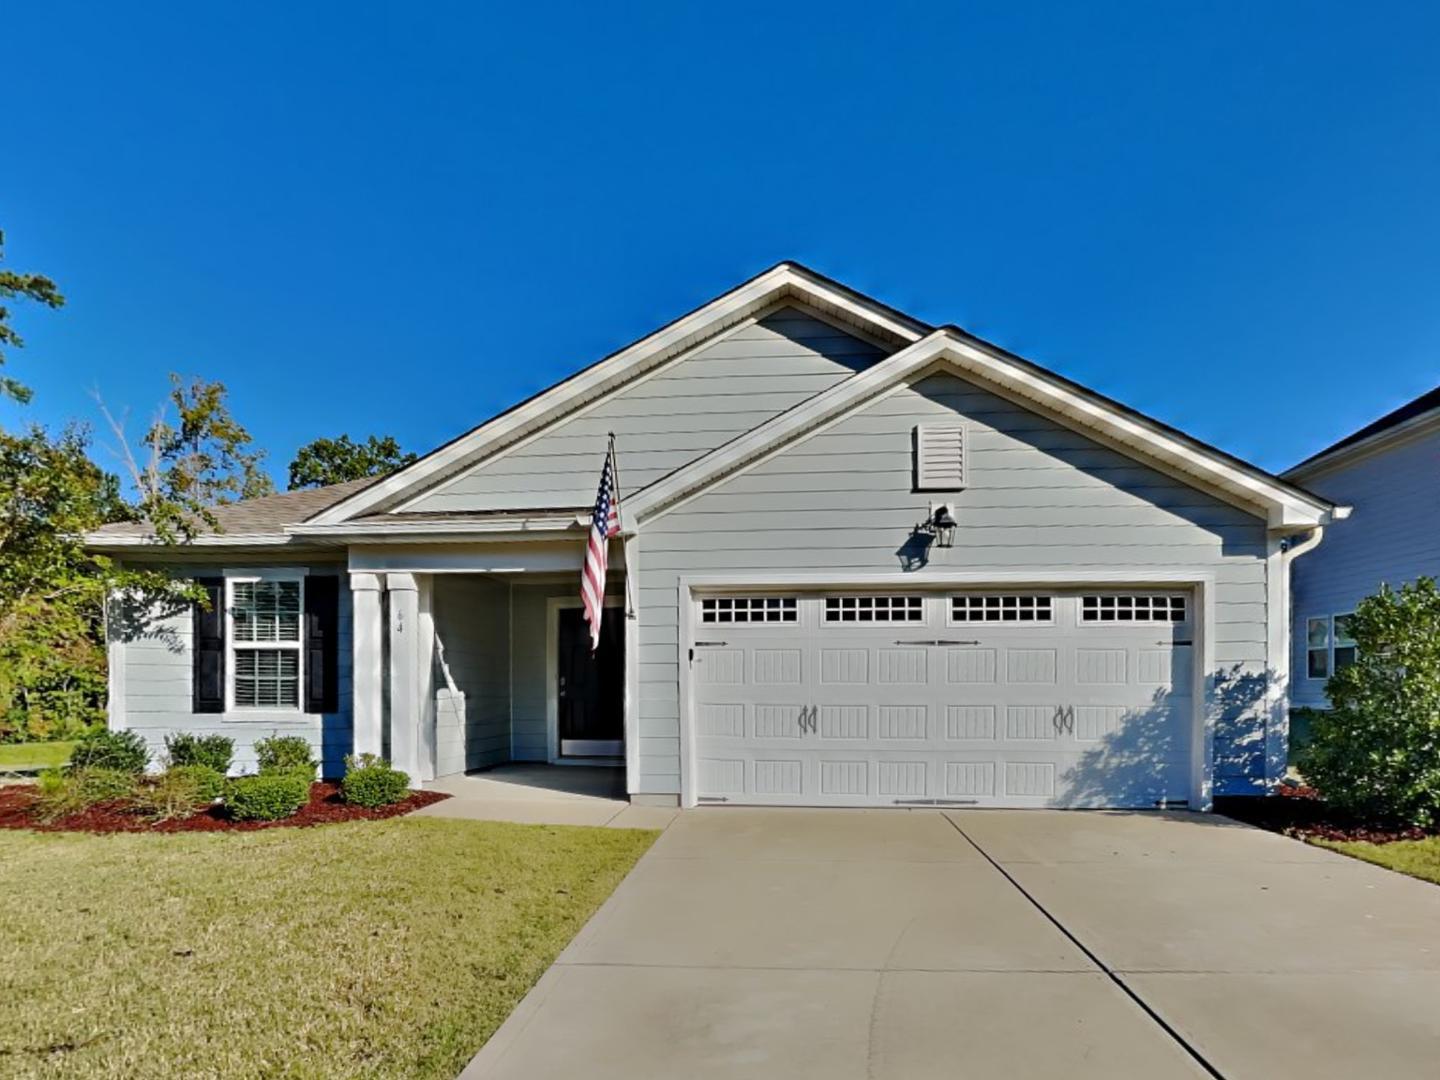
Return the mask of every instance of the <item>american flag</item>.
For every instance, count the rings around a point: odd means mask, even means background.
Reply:
[[[619,509],[619,495],[615,484],[614,447],[613,441],[608,448],[592,517],[582,578],[582,599],[585,617],[591,630],[592,653],[598,648],[602,622],[608,555],[608,540],[620,532]]]

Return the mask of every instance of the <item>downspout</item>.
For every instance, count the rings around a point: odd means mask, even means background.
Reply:
[[[1289,695],[1294,653],[1291,571],[1291,561],[1319,546],[1324,535],[1325,527],[1318,525],[1300,539],[1282,538],[1278,545],[1277,581],[1273,582],[1269,593],[1271,601],[1276,605],[1280,621],[1277,634],[1272,635],[1267,694],[1266,789],[1284,778],[1288,765],[1289,735]]]

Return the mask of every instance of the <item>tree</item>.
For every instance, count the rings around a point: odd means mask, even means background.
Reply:
[[[362,443],[354,443],[346,433],[335,439],[320,438],[301,448],[290,465],[288,486],[290,490],[318,487],[390,473],[414,462],[418,455],[402,451],[396,440],[391,435],[381,438],[371,435]]]
[[[253,436],[229,414],[224,384],[171,375],[172,390],[139,443],[138,453],[127,436],[123,416],[117,419],[101,401],[99,407],[117,441],[116,451],[127,472],[135,493],[137,519],[147,523],[158,539],[166,543],[187,542],[199,531],[219,528],[213,507],[274,493],[274,484],[261,467],[265,453],[251,448]]]
[[[0,741],[60,738],[79,734],[104,720],[106,681],[104,626],[107,599],[123,595],[164,611],[188,603],[202,595],[193,585],[152,569],[125,566],[85,549],[84,534],[108,522],[134,519],[136,510],[122,499],[118,478],[95,465],[88,455],[88,433],[74,425],[54,437],[37,425],[20,432],[0,431]]]
[[[40,274],[29,274],[0,269],[0,368],[5,364],[5,347],[23,347],[23,340],[10,324],[10,308],[3,302],[14,298],[29,299],[55,309],[61,307],[65,302],[54,281]],[[0,396],[24,404],[30,400],[32,393],[28,386],[0,373]],[[4,232],[0,229],[0,259],[3,259]]]
[[[1334,673],[1325,687],[1332,707],[1313,717],[1310,740],[1301,760],[1301,771],[1329,802],[1339,809],[1368,819],[1429,827],[1440,824],[1440,589],[1433,578],[1422,578],[1395,591],[1386,586],[1359,604],[1345,627],[1358,646],[1355,662]]]

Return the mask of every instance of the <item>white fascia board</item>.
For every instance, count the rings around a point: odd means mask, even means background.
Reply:
[[[1331,520],[1333,508],[1321,500],[1306,499],[1281,481],[1269,482],[1108,405],[983,350],[942,328],[889,358],[833,387],[650,486],[630,499],[629,510],[635,521],[655,516],[676,501],[844,413],[931,366],[948,362],[963,376],[974,377],[1032,401],[1143,460],[1165,465],[1198,486],[1209,485],[1220,495],[1266,517],[1269,528],[1283,531],[1309,528]]]
[[[575,403],[618,388],[631,373],[675,350],[683,349],[776,301],[790,296],[845,315],[901,341],[914,342],[929,328],[878,304],[867,303],[857,295],[838,288],[794,265],[782,264],[565,381],[309,519],[310,524],[336,524],[391,503],[434,482],[448,472],[471,463],[490,446],[565,413]]]
[[[1303,483],[1338,468],[1344,467],[1440,428],[1440,409],[1435,409],[1376,433],[1361,441],[1323,454],[1294,467],[1282,474],[1283,478],[1298,483]]]
[[[269,533],[259,534],[233,533],[221,533],[201,534],[175,544],[167,544],[153,536],[145,535],[112,535],[100,533],[86,533],[83,538],[85,546],[89,549],[98,551],[143,548],[159,548],[220,547],[243,546],[250,547],[295,545],[295,540],[289,535]]]

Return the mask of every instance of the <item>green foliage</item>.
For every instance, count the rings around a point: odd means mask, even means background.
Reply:
[[[157,776],[144,779],[136,786],[131,798],[131,805],[136,812],[152,823],[184,819],[192,816],[209,800],[204,796],[202,785],[208,782],[208,778],[196,774],[197,769],[214,776],[213,771],[201,766],[186,766],[168,770]]]
[[[1300,767],[1308,781],[1335,807],[1366,819],[1430,827],[1440,823],[1440,590],[1433,579],[1423,578],[1396,591],[1387,588],[1359,603],[1347,626],[1357,645],[1357,661],[1334,674],[1325,687],[1332,709],[1315,714]]]
[[[71,769],[101,768],[127,772],[133,776],[144,772],[148,765],[150,754],[144,738],[134,731],[104,731],[92,732],[77,744],[71,755]]]
[[[261,774],[300,772],[313,780],[318,763],[313,756],[309,741],[302,736],[273,736],[255,742],[255,749]]]
[[[166,757],[171,766],[187,766],[196,765],[205,766],[223,776],[229,771],[234,751],[234,739],[215,734],[203,735],[181,732],[165,737]]]
[[[228,410],[225,385],[192,377],[187,380],[172,372],[169,399],[136,447],[132,448],[123,425],[101,403],[101,409],[115,437],[136,495],[135,513],[164,544],[186,542],[199,532],[219,530],[213,507],[274,493],[274,485],[262,467],[265,452],[252,449],[253,438]]]
[[[211,802],[223,794],[226,780],[224,773],[204,764],[171,765],[166,771],[165,776],[183,778],[194,784],[199,802]]]
[[[380,757],[368,754],[346,756],[346,772],[341,785],[342,796],[347,803],[372,808],[395,803],[404,800],[409,794],[410,780],[408,774],[395,769],[391,763]]]
[[[226,805],[232,816],[239,820],[277,820],[293,815],[309,798],[310,784],[304,775],[295,771],[278,771],[238,778],[229,782],[225,798]]]
[[[43,275],[0,270],[0,367],[5,363],[5,347],[18,348],[23,346],[23,340],[10,324],[10,310],[7,301],[17,298],[30,300],[55,309],[66,303],[55,282]],[[29,388],[15,379],[0,374],[0,399],[9,399],[23,404],[29,401],[32,395]],[[3,258],[4,232],[0,229],[0,258]]]
[[[50,822],[82,811],[98,803],[130,797],[137,787],[137,776],[129,771],[97,766],[64,769],[48,770],[41,773],[38,780],[38,797],[35,809],[36,818],[43,822]]]
[[[346,433],[335,439],[319,438],[301,448],[290,465],[288,486],[290,490],[318,487],[390,473],[416,461],[417,454],[404,452],[392,435],[379,438],[371,434],[363,443],[354,443]]]
[[[156,571],[119,567],[107,558],[84,551],[81,536],[93,527],[128,516],[115,478],[96,467],[87,456],[88,440],[82,429],[72,428],[53,438],[37,426],[18,433],[0,431],[0,741],[12,742],[74,737],[104,720],[105,658],[102,645],[105,598],[114,589],[153,599],[160,606],[183,603],[189,588]]]

